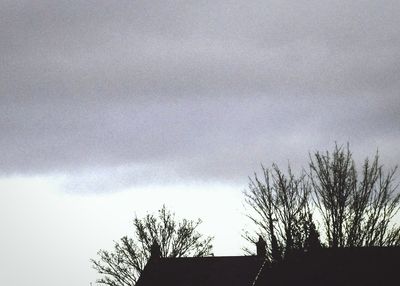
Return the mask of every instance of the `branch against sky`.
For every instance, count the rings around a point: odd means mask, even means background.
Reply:
[[[185,219],[178,221],[175,218],[175,214],[168,211],[164,205],[156,214],[148,214],[143,218],[135,217],[133,222],[134,226],[134,237],[130,238],[126,236],[122,237],[119,242],[116,242],[113,251],[101,250],[98,253],[98,259],[91,259],[94,268],[98,273],[103,275],[97,282],[111,286],[131,286],[136,283],[150,256],[151,249],[154,242],[160,244],[161,256],[165,257],[207,256],[212,255],[212,237],[205,237],[196,230],[201,223],[201,220],[194,221]]]
[[[400,245],[400,227],[393,224],[393,219],[400,209],[400,193],[396,192],[397,187],[395,183],[396,167],[386,172],[379,162],[378,152],[373,159],[366,158],[359,175],[348,146],[344,148],[336,145],[334,151],[325,153],[317,152],[310,158],[310,177],[315,200],[315,204],[322,217],[324,231],[328,246],[333,247],[380,246]]]
[[[306,226],[312,224],[312,217],[310,213],[309,197],[310,193],[309,186],[305,178],[305,173],[297,177],[292,173],[290,166],[288,168],[287,175],[274,164],[271,170],[262,167],[263,177],[261,180],[255,173],[254,179],[250,178],[249,189],[244,192],[246,205],[247,204],[252,212],[247,215],[260,231],[256,234],[266,238],[268,242],[267,254],[273,260],[280,260],[284,254],[297,249],[302,249],[305,243],[307,236]],[[256,237],[247,232],[244,236],[247,240],[254,243]]]
[[[322,242],[329,247],[389,246],[400,245],[400,226],[396,225],[394,219],[400,208],[400,194],[395,183],[397,166],[387,172],[380,163],[378,152],[372,160],[366,158],[358,175],[348,144],[346,148],[336,145],[332,152],[317,152],[310,156],[310,169],[308,173],[302,172],[297,178],[289,167],[286,175],[274,164],[271,170],[262,167],[263,180],[255,174],[254,178],[250,178],[249,188],[244,192],[245,201],[250,208],[248,216],[257,229],[256,235],[246,232],[244,237],[251,242],[259,235],[266,237],[268,244],[268,256],[274,260],[280,259],[292,250],[309,248],[311,240],[313,245],[318,245],[319,233],[315,221],[323,226],[320,230]]]

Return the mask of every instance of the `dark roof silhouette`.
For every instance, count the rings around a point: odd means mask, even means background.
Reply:
[[[314,251],[294,253],[282,261],[270,264],[262,256],[201,257],[191,258],[151,258],[135,286],[251,286],[297,286],[301,285],[316,286],[331,286],[400,285],[400,247],[366,247],[362,248],[322,248]]]
[[[361,247],[357,248],[323,248],[313,252],[296,254],[289,258],[268,268],[264,268],[257,281],[256,286],[269,286],[318,285],[331,286],[400,285],[400,247]]]
[[[161,258],[156,258],[150,259],[136,285],[137,286],[205,286],[220,286],[224,285],[235,286],[251,286],[265,259],[257,256],[227,256],[223,257]]]

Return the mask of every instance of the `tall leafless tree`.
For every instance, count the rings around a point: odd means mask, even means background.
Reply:
[[[360,177],[348,146],[344,148],[336,145],[333,153],[324,153],[316,152],[310,161],[310,177],[316,205],[322,217],[327,243],[330,247],[378,246],[400,245],[400,228],[392,223],[393,218],[399,210],[400,193],[396,193],[397,186],[394,181],[397,167],[385,173],[383,166],[379,164],[379,157],[377,153],[372,161],[367,158],[363,164]]]
[[[248,216],[253,223],[257,226],[258,230],[257,236],[260,235],[270,242],[267,246],[267,255],[274,261],[282,259],[283,255],[289,253],[294,250],[303,248],[304,243],[307,236],[305,229],[306,224],[311,220],[309,204],[309,186],[303,174],[297,179],[289,167],[286,175],[279,169],[277,165],[273,165],[271,170],[263,167],[262,166],[263,176],[261,180],[255,173],[254,178],[250,178],[249,189],[244,192],[246,204],[250,206],[252,212]],[[256,236],[246,233],[245,238],[253,243]]]
[[[336,145],[333,152],[317,153],[310,155],[309,172],[304,171],[297,177],[292,173],[290,166],[285,174],[274,164],[271,169],[262,168],[262,178],[255,174],[254,178],[250,178],[249,187],[244,193],[246,202],[250,209],[248,216],[258,230],[253,234],[246,232],[244,237],[253,243],[259,235],[265,237],[268,244],[267,256],[273,260],[279,260],[293,250],[305,250],[321,246],[320,238],[324,246],[333,247],[383,246],[400,246],[400,227],[395,224],[393,220],[400,207],[400,193],[396,192],[397,187],[395,180],[396,168],[386,172],[380,164],[378,153],[373,160],[366,159],[359,175],[350,150]],[[322,224],[321,237],[315,222]]]
[[[162,257],[206,256],[212,255],[212,237],[205,237],[198,232],[197,228],[200,224],[202,220],[193,221],[184,219],[179,221],[175,221],[175,215],[169,211],[163,206],[157,215],[149,214],[142,218],[135,217],[133,222],[134,226],[134,238],[122,237],[119,242],[116,242],[113,251],[101,250],[98,253],[99,259],[90,259],[94,269],[104,276],[96,282],[111,286],[130,286],[135,285],[150,256],[152,246],[154,242],[158,243],[160,247]]]

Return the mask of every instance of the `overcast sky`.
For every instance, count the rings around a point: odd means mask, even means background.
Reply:
[[[135,0],[35,1],[0,0],[0,221],[2,229],[0,242],[0,276],[0,285],[88,285],[97,278],[88,261],[98,249],[108,247],[118,238],[131,230],[130,220],[134,215],[156,210],[164,202],[182,216],[203,218],[205,231],[215,236],[215,254],[240,254],[240,234],[243,208],[241,192],[247,185],[247,176],[258,170],[261,162],[268,166],[274,161],[284,165],[289,161],[298,168],[305,165],[310,151],[332,149],[336,140],[339,144],[349,143],[358,162],[379,149],[384,166],[392,167],[400,162],[400,1],[198,1],[139,1]],[[232,227],[221,231],[220,224],[225,222]]]

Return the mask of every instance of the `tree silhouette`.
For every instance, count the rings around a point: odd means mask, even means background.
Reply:
[[[159,210],[157,215],[152,214],[148,214],[143,218],[135,217],[133,222],[134,228],[134,238],[130,238],[126,236],[122,237],[119,242],[116,242],[113,251],[101,250],[98,252],[99,260],[91,259],[93,268],[104,276],[96,281],[106,285],[115,286],[130,286],[135,285],[151,254],[155,252],[154,247],[158,245],[157,249],[158,253],[161,257],[170,257],[203,256],[212,255],[212,237],[205,237],[195,230],[201,224],[201,220],[193,221],[184,219],[179,221],[175,221],[175,215],[169,211],[164,206]]]
[[[386,246],[400,246],[400,228],[393,223],[393,218],[400,208],[400,194],[395,192],[397,187],[394,182],[397,167],[385,173],[383,166],[379,164],[379,157],[377,153],[373,160],[366,159],[359,175],[348,146],[344,148],[336,145],[333,152],[317,153],[310,155],[309,172],[303,170],[299,176],[295,176],[289,166],[286,175],[274,163],[271,169],[262,168],[262,179],[256,174],[250,179],[249,188],[244,192],[246,204],[251,207],[248,216],[258,229],[255,235],[247,232],[244,236],[247,240],[255,242],[255,238],[261,235],[269,242],[267,256],[276,261],[281,259],[292,251],[300,250],[304,251],[321,247],[319,232],[314,222],[322,223],[321,240],[329,247]]]
[[[304,242],[304,250],[308,252],[311,252],[320,249],[322,246],[320,240],[320,235],[316,228],[315,224],[312,219],[311,217],[305,225],[305,233],[307,233],[307,236]]]
[[[389,246],[400,245],[400,228],[390,222],[399,210],[400,193],[396,193],[397,185],[394,185],[394,178],[397,167],[385,173],[382,165],[379,164],[379,157],[377,153],[373,160],[366,159],[361,170],[361,176],[357,175],[357,170],[348,146],[345,148],[336,146],[332,153],[315,153],[310,163],[310,175],[312,188],[314,192],[315,204],[321,214],[328,247],[382,246]]]
[[[297,179],[289,167],[286,176],[275,163],[271,170],[262,167],[263,177],[261,180],[255,173],[254,178],[250,178],[249,189],[244,192],[246,202],[250,207],[253,212],[247,215],[259,230],[255,237],[248,232],[243,236],[249,241],[254,243],[257,236],[265,237],[270,242],[267,246],[267,255],[274,261],[278,261],[282,259],[284,255],[303,247],[307,234],[304,228],[311,218],[309,204],[309,197],[310,193],[309,186],[306,182],[304,173]]]

